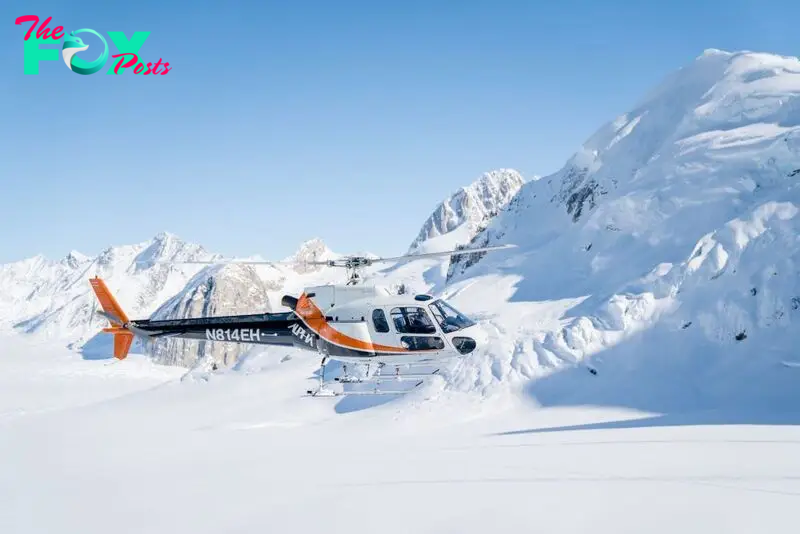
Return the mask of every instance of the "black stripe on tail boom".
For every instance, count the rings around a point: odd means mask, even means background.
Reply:
[[[159,320],[139,320],[131,322],[131,328],[151,337],[175,337],[208,341],[225,341],[229,342],[289,346],[297,345],[291,329],[298,322],[292,312],[245,315]]]

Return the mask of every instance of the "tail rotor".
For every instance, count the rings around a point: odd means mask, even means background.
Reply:
[[[111,326],[103,329],[103,332],[114,334],[114,357],[120,360],[126,359],[134,338],[134,333],[129,329],[130,321],[102,279],[96,277],[89,280],[95,294],[103,309],[102,311],[98,310],[95,313],[105,318],[111,323]]]

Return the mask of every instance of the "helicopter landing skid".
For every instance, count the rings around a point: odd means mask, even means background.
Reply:
[[[408,393],[425,382],[424,381],[420,381],[408,390],[383,390],[378,388],[358,390],[346,390],[344,389],[337,391],[330,388],[318,388],[315,390],[307,390],[306,395],[304,396],[315,397],[332,397],[355,396],[361,395],[366,396],[397,395],[403,395]]]
[[[320,384],[315,390],[307,390],[306,396],[319,397],[331,397],[357,395],[403,395],[416,389],[424,383],[426,379],[439,374],[439,367],[428,373],[400,373],[400,366],[395,366],[395,373],[386,375],[382,374],[385,364],[381,363],[373,375],[362,378],[348,374],[345,366],[343,376],[335,377],[332,382],[324,381],[324,369],[320,376]],[[340,384],[340,387],[332,388],[333,384]],[[408,363],[404,365],[405,367],[409,367]]]

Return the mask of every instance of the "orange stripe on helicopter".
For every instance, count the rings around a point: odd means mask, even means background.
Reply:
[[[323,313],[313,302],[313,301],[303,293],[298,300],[295,310],[297,314],[309,328],[325,340],[337,345],[350,349],[375,352],[399,352],[403,353],[412,352],[434,352],[439,349],[429,349],[414,351],[405,348],[376,344],[351,337],[338,331],[328,324]]]

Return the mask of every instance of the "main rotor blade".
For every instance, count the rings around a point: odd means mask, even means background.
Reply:
[[[394,257],[379,258],[370,260],[371,263],[386,262],[401,261],[405,260],[408,261],[421,258],[458,255],[508,249],[517,248],[517,245],[509,244],[496,246],[467,249],[454,250],[439,252],[406,255]]]
[[[415,259],[435,257],[459,255],[508,249],[517,247],[517,245],[506,244],[496,246],[466,249],[456,249],[447,251],[380,258],[369,258],[358,256],[346,256],[338,259],[321,261],[275,261],[227,259],[200,261],[201,260],[187,261],[158,261],[159,264],[185,264],[208,265],[236,264],[259,265],[269,265],[276,266],[280,265],[293,266],[301,265],[314,266],[347,267],[351,266],[350,261],[362,262],[359,266],[366,266],[376,263],[381,263],[403,261],[410,261]]]
[[[328,261],[268,261],[246,260],[239,260],[232,259],[228,260],[198,261],[161,261],[156,263],[169,264],[186,264],[209,265],[232,264],[263,265],[328,265]]]

